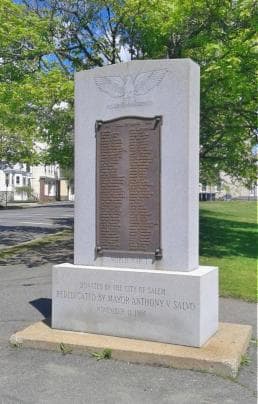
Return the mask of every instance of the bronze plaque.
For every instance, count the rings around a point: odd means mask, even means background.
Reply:
[[[147,256],[160,257],[161,250],[160,245],[160,139],[161,117],[148,118],[134,117],[128,117],[107,121],[96,121],[97,156],[96,161],[97,185],[96,190],[97,194],[96,211],[96,251],[98,255],[117,256]]]

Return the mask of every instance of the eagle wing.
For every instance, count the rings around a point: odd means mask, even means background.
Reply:
[[[150,90],[159,85],[162,80],[167,72],[167,70],[163,69],[162,70],[158,70],[147,72],[141,73],[136,76],[134,84],[134,89],[135,95],[143,95],[149,92]]]
[[[103,76],[101,77],[97,77],[95,78],[95,82],[100,91],[101,91],[107,94],[113,98],[116,98],[123,97],[125,93],[124,82],[120,76],[111,76],[107,77]]]

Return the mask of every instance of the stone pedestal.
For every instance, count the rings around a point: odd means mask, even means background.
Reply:
[[[217,268],[209,267],[202,267],[190,272],[178,272],[137,269],[103,267],[64,264],[53,267],[52,322],[52,328],[149,340],[191,346],[200,347],[216,332],[218,325],[218,275]]]

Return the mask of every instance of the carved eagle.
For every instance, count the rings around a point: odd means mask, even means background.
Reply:
[[[95,82],[99,90],[107,94],[113,98],[123,98],[127,101],[134,100],[135,96],[145,95],[146,94],[155,87],[158,86],[166,74],[167,70],[163,69],[164,70],[158,70],[140,73],[135,76],[129,75],[124,76],[126,77],[116,76],[110,76],[108,77],[104,76],[95,78]]]

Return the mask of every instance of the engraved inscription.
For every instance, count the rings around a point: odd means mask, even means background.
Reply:
[[[105,122],[98,122],[96,126],[97,144],[97,215],[96,242],[97,252],[101,252],[103,255],[118,256],[118,252],[124,256],[128,253],[133,253],[142,256],[154,255],[156,251],[160,251],[160,132],[161,118],[139,118],[129,117]]]
[[[122,143],[118,133],[113,133],[110,137],[110,131],[103,129],[100,144],[100,180],[101,198],[99,202],[99,224],[100,244],[105,238],[105,247],[110,248],[115,245],[119,245],[119,236],[121,223],[118,219],[122,213],[122,202],[123,194],[124,176],[119,173],[118,167],[122,150]],[[104,236],[108,233],[108,237]],[[112,189],[112,195],[110,192]]]
[[[82,281],[73,289],[57,290],[55,293],[55,299],[75,300],[86,303],[90,310],[95,311],[96,315],[100,313],[111,316],[128,317],[135,317],[139,319],[145,319],[151,315],[164,312],[171,313],[185,314],[193,312],[197,309],[197,305],[194,301],[190,300],[183,296],[172,296],[170,290],[167,290],[166,287],[155,287],[144,284],[119,283],[113,282],[88,282]]]
[[[153,227],[156,223],[153,223],[153,209],[150,209],[149,203],[151,203],[153,194],[154,193],[151,175],[148,175],[151,170],[153,162],[153,141],[150,142],[150,135],[146,130],[141,133],[141,129],[136,128],[129,131],[129,198],[129,249],[147,251],[152,243]],[[140,192],[134,192],[134,189],[138,189]]]

